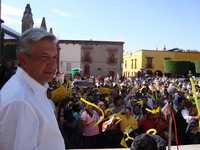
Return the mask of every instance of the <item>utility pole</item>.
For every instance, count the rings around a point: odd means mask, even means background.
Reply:
[[[1,17],[1,0],[0,1],[0,58],[3,57],[3,42],[4,34],[1,24],[2,26],[3,21],[4,22]]]

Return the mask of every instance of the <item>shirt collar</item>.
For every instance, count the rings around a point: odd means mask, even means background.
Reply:
[[[30,87],[33,91],[34,93],[41,94],[45,94],[46,96],[47,89],[46,87],[38,82],[25,72],[22,68],[18,67],[16,73],[16,75],[24,81],[25,81],[28,86],[30,86]]]

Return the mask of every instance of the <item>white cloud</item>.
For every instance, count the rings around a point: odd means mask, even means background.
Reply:
[[[72,15],[71,14],[61,10],[55,8],[55,9],[52,10],[52,14],[53,13],[60,16],[65,17],[71,17]]]
[[[20,21],[17,19],[7,16],[3,18],[4,22],[8,25],[11,25],[15,24],[20,25]]]
[[[18,7],[13,6],[5,4],[2,4],[2,16],[1,16],[5,23],[7,25],[11,27],[15,27],[16,30],[20,31],[21,29],[21,19],[23,15],[23,9],[22,9]]]
[[[7,25],[12,28],[13,28],[19,32],[20,30],[21,32],[21,21],[23,16],[24,8],[17,7],[13,5],[3,4],[2,2],[2,16],[1,16],[4,21],[5,25]],[[50,11],[55,15],[61,16],[64,17],[71,17],[72,15],[66,12],[62,11],[58,9],[54,9]],[[42,21],[42,17],[38,16],[33,16],[34,23],[34,27],[40,27]],[[47,28],[53,27],[53,31],[54,30],[55,24],[55,22],[51,20],[48,20],[48,18],[46,18],[47,24]]]
[[[21,29],[21,20],[23,16],[23,12],[25,8],[24,9],[10,5],[4,4],[2,4],[2,19],[4,20],[5,24],[11,27],[16,27],[16,29],[20,31]],[[40,26],[42,19],[43,18],[33,18],[34,20],[34,26],[36,27],[40,27]]]
[[[16,16],[14,17],[18,16],[16,17],[22,17],[23,15],[23,9],[13,6],[5,4],[2,4],[2,8],[1,6],[2,10],[2,17],[5,16]]]
[[[34,18],[34,26],[36,27],[40,27],[42,21],[42,17],[40,18]]]

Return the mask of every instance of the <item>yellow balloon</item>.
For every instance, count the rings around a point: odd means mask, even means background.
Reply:
[[[149,129],[146,133],[150,135],[156,135],[157,133],[156,129],[155,129],[151,128],[153,129]]]
[[[96,123],[95,125],[99,125],[98,124],[103,121],[105,115],[104,114],[103,110],[95,104],[86,100],[87,99],[81,98],[80,99],[81,101],[85,103],[94,107],[100,111],[102,115]]]
[[[156,108],[151,110],[147,108],[145,110],[153,114],[156,114],[160,112],[160,107],[158,107]]]

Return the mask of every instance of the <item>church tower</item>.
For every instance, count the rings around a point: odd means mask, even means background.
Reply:
[[[47,29],[45,17],[43,17],[42,22],[40,28],[46,31],[47,31]]]
[[[32,13],[31,9],[30,4],[27,4],[23,15],[22,22],[22,33],[26,30],[30,28],[33,28],[33,24],[34,24],[33,20]]]
[[[166,50],[166,46],[165,44],[163,50],[166,51],[167,49]]]
[[[49,33],[53,34],[53,30],[54,29],[50,28]]]

